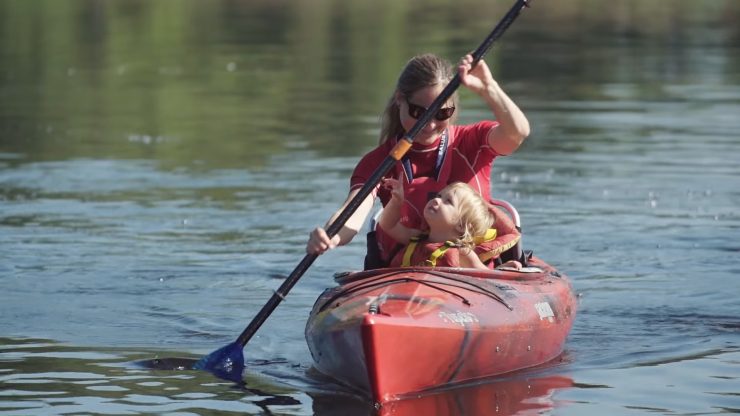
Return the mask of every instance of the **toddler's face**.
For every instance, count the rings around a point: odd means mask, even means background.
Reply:
[[[424,217],[430,228],[439,227],[444,227],[452,229],[456,229],[459,221],[459,209],[458,205],[459,201],[457,195],[452,191],[444,189],[438,195],[427,203],[424,209]]]

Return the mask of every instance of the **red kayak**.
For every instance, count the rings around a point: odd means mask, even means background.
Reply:
[[[326,290],[317,300],[306,325],[306,338],[317,369],[340,382],[364,393],[381,403],[426,390],[444,387],[539,365],[559,357],[576,314],[577,302],[569,279],[541,260],[533,257],[522,271],[504,270],[485,271],[456,268],[394,268],[342,274],[336,278],[340,286]]]

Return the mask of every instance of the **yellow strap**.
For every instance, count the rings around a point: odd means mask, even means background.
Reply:
[[[483,243],[486,242],[494,240],[497,236],[497,230],[493,228],[489,228],[485,233],[484,235],[475,237],[474,240],[475,245],[478,245]]]
[[[427,266],[436,267],[437,260],[444,255],[449,248],[457,246],[453,242],[447,241],[444,245],[435,250],[425,262]],[[420,237],[413,237],[405,249],[401,267],[410,267],[412,256],[419,242]],[[478,256],[485,262],[511,248],[519,241],[520,237],[518,237],[507,244],[502,246],[495,250],[482,253]],[[484,235],[475,237],[474,241],[476,245],[493,240],[497,237],[497,230],[493,228],[489,228]]]
[[[417,237],[411,238],[409,243],[406,247],[403,257],[401,267],[412,267],[411,262],[412,256],[420,240],[421,239]],[[450,241],[446,241],[445,244],[437,249],[431,254],[429,259],[425,260],[425,265],[435,267],[437,261],[448,249],[452,247],[456,247],[456,244]]]
[[[450,248],[456,246],[452,241],[446,241],[444,245],[435,250],[430,256],[430,258],[426,261],[427,265],[432,267],[436,267],[437,260]]]
[[[404,254],[402,262],[401,267],[410,267],[411,258],[414,251],[420,239],[416,238],[412,238],[406,248]]]

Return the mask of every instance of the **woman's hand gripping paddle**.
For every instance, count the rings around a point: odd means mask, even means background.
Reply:
[[[241,382],[244,365],[243,348],[316,259],[318,254],[307,254],[271,297],[236,340],[204,357],[194,365],[192,369],[206,370],[223,379]],[[456,75],[406,134],[397,144],[356,195],[327,229],[327,235],[331,238],[336,235],[369,194],[394,165],[405,155],[419,132],[424,128],[460,85],[460,77]],[[491,47],[494,41],[499,38],[517,17],[523,8],[528,6],[531,0],[518,0],[473,53],[473,67]]]

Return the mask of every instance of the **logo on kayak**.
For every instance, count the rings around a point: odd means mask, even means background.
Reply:
[[[537,303],[534,306],[538,313],[541,320],[547,318],[549,322],[553,322],[554,313],[549,303],[545,302]]]
[[[463,326],[466,324],[480,322],[474,313],[464,312],[458,311],[453,313],[443,312],[439,312],[438,316],[445,322],[451,322]]]

